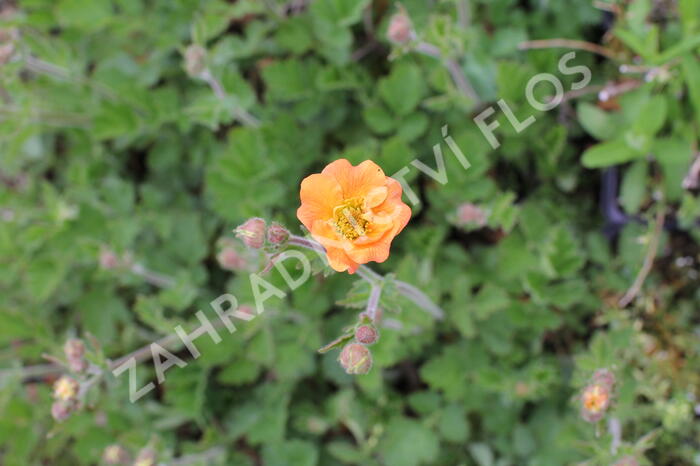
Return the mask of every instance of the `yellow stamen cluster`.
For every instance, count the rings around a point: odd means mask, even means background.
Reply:
[[[368,221],[364,218],[363,199],[355,198],[346,201],[334,209],[332,222],[338,234],[351,241],[356,239],[366,233]]]
[[[66,401],[74,399],[77,396],[79,388],[79,383],[74,379],[67,376],[63,376],[57,380],[54,385],[54,397],[58,400]]]
[[[609,393],[606,388],[597,384],[595,384],[588,387],[583,393],[582,398],[583,405],[585,409],[592,413],[597,413],[606,408],[609,398]]]

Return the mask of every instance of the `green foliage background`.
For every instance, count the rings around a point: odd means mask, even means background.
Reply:
[[[700,108],[700,1],[619,1],[620,14],[605,13],[587,0],[555,1],[475,0],[403,1],[420,38],[457,60],[483,102],[476,103],[459,92],[442,62],[386,41],[388,18],[400,8],[387,0],[318,0],[311,2],[182,0],[25,0],[4,9],[2,28],[17,31],[12,58],[0,66],[0,219],[0,464],[97,465],[106,445],[118,443],[134,453],[150,442],[165,465],[174,458],[223,446],[225,453],[200,464],[296,466],[356,465],[609,465],[629,454],[645,465],[700,465],[700,431],[697,420],[699,327],[697,192],[681,188],[697,148]],[[315,351],[355,321],[357,310],[339,307],[356,278],[345,274],[318,275],[282,299],[269,300],[266,312],[216,345],[204,337],[196,341],[203,356],[185,368],[173,367],[157,390],[131,405],[127,377],[109,377],[89,392],[87,406],[59,424],[50,417],[52,375],[23,376],[22,367],[43,364],[42,353],[60,357],[66,338],[94,336],[101,348],[89,354],[95,364],[119,357],[172,332],[176,324],[195,326],[198,308],[214,318],[208,303],[222,293],[233,293],[243,305],[253,303],[247,272],[222,271],[215,256],[233,228],[251,215],[277,220],[301,234],[295,215],[300,179],[342,156],[355,163],[371,158],[391,175],[417,158],[434,168],[433,145],[443,144],[449,181],[443,186],[412,168],[408,179],[422,200],[386,263],[372,267],[420,287],[447,311],[440,322],[405,302],[398,313],[385,312],[402,327],[382,330],[370,375],[346,376],[335,360],[338,351],[319,356]],[[593,87],[638,79],[639,86],[602,106],[594,93],[572,98],[550,112],[535,112],[525,99],[526,82],[539,71],[557,75],[567,91],[581,76],[560,74],[556,64],[568,49],[518,50],[526,39],[581,39],[606,45],[615,60],[578,50],[574,63],[591,67]],[[581,420],[576,396],[597,368],[610,368],[618,378],[614,404],[599,426]],[[620,165],[620,206],[632,217],[613,241],[604,235],[599,194],[601,168]],[[499,148],[493,151],[472,119],[478,112],[503,98],[521,120],[535,114],[536,122],[519,134],[497,110]],[[616,304],[642,267],[659,209],[667,218],[655,264],[637,299],[624,310]],[[173,279],[176,286],[162,289],[124,268],[102,269],[97,258],[106,248]],[[207,66],[226,91],[225,99],[183,69],[183,52],[192,42],[207,48]],[[490,212],[488,227],[468,230],[456,221],[456,208],[469,201]],[[442,142],[445,124],[473,166],[465,171]],[[606,422],[613,417],[621,424],[621,445],[613,453]],[[150,362],[139,364],[139,387],[155,378]],[[260,119],[259,128],[239,123],[240,108]],[[648,67],[642,72],[621,75],[620,64]],[[253,271],[264,266],[260,257],[249,256]],[[273,271],[269,280],[285,289],[284,281]],[[542,99],[552,90],[541,84],[536,93]]]

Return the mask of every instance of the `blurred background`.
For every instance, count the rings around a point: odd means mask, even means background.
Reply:
[[[232,0],[27,0],[0,1],[0,465],[122,464],[319,466],[700,465],[700,371],[698,141],[700,106],[700,0]],[[337,361],[339,350],[316,352],[356,323],[367,297],[357,276],[331,273],[315,262],[313,277],[292,292],[275,270],[264,277],[288,294],[266,301],[266,312],[214,343],[206,334],[195,342],[202,355],[196,360],[171,338],[175,327],[198,328],[197,309],[214,321],[210,301],[227,292],[247,310],[254,304],[249,275],[266,267],[266,252],[247,248],[231,231],[252,216],[279,222],[295,234],[304,234],[296,217],[300,180],[342,156],[355,164],[370,158],[391,175],[408,166],[405,178],[419,200],[407,228],[395,239],[389,261],[369,266],[418,287],[446,312],[440,321],[400,296],[384,296],[379,341],[371,347],[373,366],[366,375],[347,375]],[[159,385],[147,345],[159,340],[186,365],[170,367]],[[138,389],[152,382],[156,388],[130,403],[130,371],[114,377],[114,363],[137,351],[134,381]],[[435,145],[443,151],[447,181],[444,185],[410,165],[416,159],[436,169]],[[564,92],[545,80],[534,87],[536,102],[557,104],[547,111],[533,107],[525,92],[532,77],[549,72]],[[495,150],[474,119],[485,111],[499,145]],[[452,152],[459,146],[471,165],[466,171]],[[569,52],[576,53],[563,69],[559,60]],[[536,118],[519,132],[512,124]]]

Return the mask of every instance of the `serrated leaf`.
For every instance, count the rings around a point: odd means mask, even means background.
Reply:
[[[542,266],[545,272],[552,277],[565,277],[570,276],[580,269],[584,263],[584,258],[579,245],[572,233],[567,228],[559,227],[553,230],[543,248]]]
[[[410,63],[405,62],[397,65],[393,68],[389,76],[380,80],[378,86],[379,94],[396,115],[401,116],[407,115],[413,111],[421,100],[425,89],[424,80],[418,67]]]
[[[337,301],[336,304],[351,308],[362,308],[366,307],[367,301],[369,298],[371,287],[368,282],[362,279],[355,281],[344,299]]]

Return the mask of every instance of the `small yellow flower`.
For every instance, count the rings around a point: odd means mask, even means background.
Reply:
[[[594,413],[599,412],[606,407],[609,399],[609,396],[606,389],[600,385],[592,385],[583,393],[583,404],[586,409]]]
[[[139,452],[133,466],[155,466],[157,458],[156,452],[152,448],[146,447]]]
[[[609,406],[611,401],[611,392],[608,385],[601,383],[593,383],[585,387],[581,395],[581,412],[583,419],[589,422],[596,422],[602,418]]]
[[[74,379],[68,376],[61,376],[54,384],[54,396],[57,400],[66,401],[72,400],[76,398],[78,393],[79,387],[79,383]]]
[[[117,444],[113,444],[106,447],[103,453],[103,458],[104,462],[110,465],[117,465],[126,463],[128,460],[128,454],[126,450],[122,446]]]

